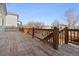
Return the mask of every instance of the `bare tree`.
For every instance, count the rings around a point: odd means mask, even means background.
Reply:
[[[44,23],[40,22],[35,22],[31,21],[29,22],[24,26],[26,27],[33,28],[31,27],[38,28],[42,28],[43,25],[44,27]]]
[[[65,20],[67,21],[68,25],[68,27],[73,26],[76,24],[79,19],[79,14],[78,16],[74,9],[69,9],[65,12],[64,17],[65,15]]]
[[[34,22],[31,21],[29,22],[26,24],[25,23],[25,27],[33,28],[32,27],[34,26]]]
[[[51,26],[52,28],[55,27],[59,27],[59,22],[56,18],[53,22],[52,24],[51,22]]]
[[[41,22],[35,22],[35,27],[38,28],[42,28],[45,24]]]

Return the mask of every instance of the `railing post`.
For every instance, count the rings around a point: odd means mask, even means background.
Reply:
[[[53,38],[53,47],[54,49],[58,49],[59,43],[59,29],[56,27],[54,27]]]
[[[34,38],[34,26],[32,29],[32,38]]]
[[[69,39],[68,38],[68,27],[66,27],[65,30],[65,44],[68,44]]]

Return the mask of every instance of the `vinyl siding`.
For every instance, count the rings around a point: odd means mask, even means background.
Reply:
[[[12,26],[17,27],[17,16],[16,15],[12,15],[10,14],[6,16],[6,26]]]

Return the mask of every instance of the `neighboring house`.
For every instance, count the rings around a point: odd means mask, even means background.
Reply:
[[[51,29],[51,26],[42,26],[42,29]]]
[[[22,26],[22,22],[19,21],[19,15],[15,13],[9,12],[7,12],[6,4],[4,3],[0,3],[0,31],[7,31],[7,29],[10,30],[10,29],[13,30],[19,30],[19,26],[20,28]]]
[[[6,8],[6,4],[0,3],[0,26],[4,26],[5,25],[5,21],[7,12]]]
[[[11,26],[14,27],[18,27],[20,25],[19,16],[18,14],[10,12],[7,12],[6,5],[7,4],[0,3],[0,26],[11,27]]]
[[[68,26],[64,24],[59,24],[56,26],[51,26],[52,30],[54,27],[60,28],[58,29],[61,30],[65,28],[66,27]]]
[[[60,24],[56,27],[60,28],[58,29],[61,30],[65,28],[66,27],[70,28],[71,29],[79,29],[79,26],[77,25],[68,27],[70,26],[64,24]]]
[[[18,25],[19,19],[19,15],[9,12],[7,12],[6,18],[5,22],[6,20],[6,24],[4,25],[9,26],[18,27],[19,23]]]
[[[6,26],[12,27],[10,26],[17,27],[18,27],[19,23],[18,24],[19,20],[19,16],[16,14],[9,12],[7,12],[7,15],[5,17],[5,25],[4,26],[8,27]],[[4,25],[2,23],[3,21],[1,20],[3,20],[0,16],[0,26]]]
[[[77,25],[73,26],[71,26],[68,28],[75,29],[79,29],[79,26]]]
[[[65,28],[66,27],[68,26],[64,24],[59,24],[58,28],[60,29],[58,30],[61,30]]]

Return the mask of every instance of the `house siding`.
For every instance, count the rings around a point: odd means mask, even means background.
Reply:
[[[0,16],[0,26],[2,26],[2,18]]]
[[[15,15],[8,14],[6,17],[6,26],[10,26],[17,27],[17,16]]]

